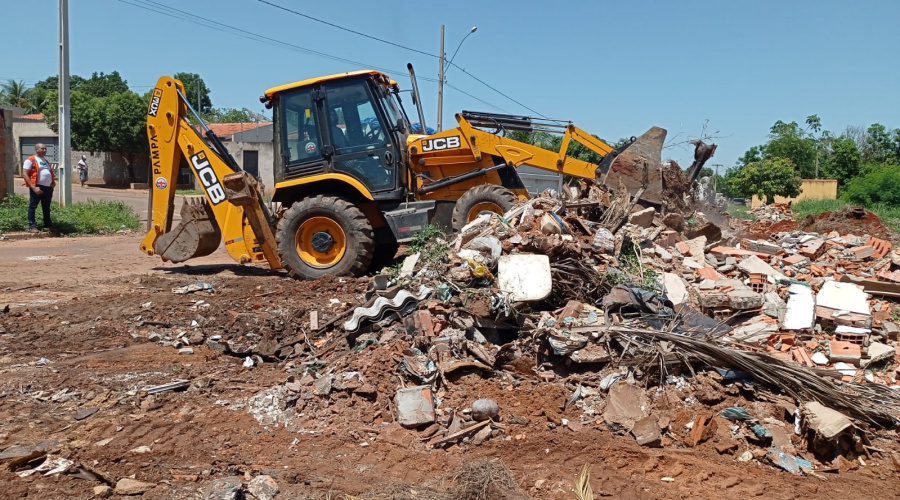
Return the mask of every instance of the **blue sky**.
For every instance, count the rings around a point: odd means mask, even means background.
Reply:
[[[642,1],[537,2],[532,0],[464,2],[326,1],[267,0],[296,11],[430,54],[438,54],[441,23],[446,26],[445,52],[450,56],[473,25],[479,28],[461,47],[454,63],[529,108],[549,117],[569,120],[608,140],[640,134],[654,124],[666,128],[676,143],[698,136],[708,119],[708,132],[716,132],[719,150],[709,164],[731,165],[748,147],[765,141],[769,127],[777,120],[802,122],[808,114],[819,114],[824,129],[839,133],[848,125],[880,124],[900,128],[897,55],[900,50],[900,2],[892,1]],[[429,125],[435,124],[437,93],[437,75],[438,59],[355,35],[252,0],[74,0],[69,2],[71,74],[119,71],[135,91],[146,92],[160,75],[183,71],[200,73],[212,91],[213,106],[261,110],[257,97],[267,88],[305,78],[367,67],[385,68],[407,90],[406,62],[415,64]],[[31,84],[58,72],[57,0],[0,1],[6,25],[27,34],[0,55],[0,81],[12,78]],[[481,100],[445,86],[444,126],[453,125],[453,112],[465,109],[527,114],[533,113],[454,68],[448,70],[447,83]],[[204,28],[195,15],[294,46],[254,41],[224,29]],[[663,152],[685,166],[690,163],[692,149],[681,145]],[[139,7],[169,11],[173,7],[194,15],[187,22]],[[363,64],[364,66],[311,54],[307,49]],[[408,98],[407,112],[415,114]]]

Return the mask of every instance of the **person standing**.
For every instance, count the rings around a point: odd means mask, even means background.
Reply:
[[[85,187],[85,184],[88,178],[88,170],[86,162],[87,160],[87,155],[82,155],[80,160],[77,165],[78,175],[79,173],[79,179],[81,183],[81,188]]]
[[[44,229],[52,229],[52,223],[50,213],[50,207],[56,182],[50,161],[45,157],[47,149],[43,143],[37,143],[35,149],[35,154],[26,159],[23,165],[23,175],[24,185],[30,189],[30,200],[28,210],[28,216],[29,230],[34,233],[38,232],[35,215],[37,205],[41,203]]]

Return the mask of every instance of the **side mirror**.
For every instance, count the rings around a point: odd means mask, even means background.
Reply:
[[[398,118],[397,121],[397,130],[402,134],[406,134],[409,132],[408,131],[405,120],[402,118]]]

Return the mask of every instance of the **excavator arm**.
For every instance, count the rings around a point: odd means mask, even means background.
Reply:
[[[262,200],[255,178],[241,170],[215,134],[209,130],[183,97],[184,88],[182,82],[169,77],[161,77],[153,92],[147,115],[147,129],[151,155],[150,196],[148,231],[139,248],[148,255],[160,255],[164,261],[182,262],[191,258],[212,254],[224,238],[226,250],[232,258],[241,263],[267,262],[272,269],[282,268],[272,229],[272,217]],[[182,158],[186,160],[200,187],[204,193],[204,197],[186,197],[181,209],[181,222],[173,228],[177,177]],[[189,110],[196,116],[205,130],[208,144],[186,119]]]
[[[439,179],[435,184],[451,185],[455,178],[427,172],[432,169],[478,164],[488,156],[503,158],[504,165],[516,167],[527,165],[551,172],[582,178],[595,178],[614,186],[622,183],[633,193],[643,188],[642,199],[654,203],[660,203],[662,188],[662,179],[659,166],[666,130],[654,126],[639,138],[633,138],[617,149],[569,122],[484,113],[465,112],[456,114],[458,127],[425,137],[418,138],[410,146],[413,168],[431,179]],[[553,151],[509,138],[499,134],[501,130],[518,130],[554,133],[563,135],[559,151]],[[570,157],[567,153],[571,141],[578,142],[603,158],[596,164]],[[466,180],[480,172],[486,173],[503,165],[465,172]],[[424,183],[417,189],[421,194],[433,191],[436,186]],[[647,186],[643,186],[643,172],[645,165],[648,172]],[[495,128],[495,132],[487,132],[484,128]]]

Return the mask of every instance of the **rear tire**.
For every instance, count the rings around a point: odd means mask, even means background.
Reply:
[[[486,184],[473,187],[466,191],[457,201],[453,211],[452,222],[453,229],[457,231],[476,218],[481,212],[488,211],[503,214],[513,208],[516,198],[515,194],[502,186],[491,184]]]
[[[292,205],[285,213],[278,226],[276,237],[277,247],[283,266],[293,278],[315,279],[325,275],[346,276],[361,276],[367,271],[374,254],[374,234],[370,222],[356,206],[341,198],[320,195],[313,198],[306,198]]]

